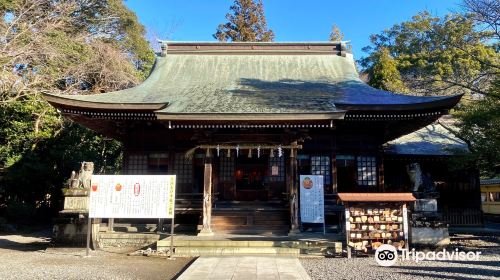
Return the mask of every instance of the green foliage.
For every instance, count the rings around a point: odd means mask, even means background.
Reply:
[[[391,57],[390,53],[386,48],[382,48],[380,51],[373,55],[374,65],[367,72],[370,77],[369,84],[373,87],[389,91],[403,93],[408,91],[401,79],[400,73],[397,67],[397,61]]]
[[[151,49],[148,42],[144,39],[146,31],[143,25],[140,24],[136,15],[124,5],[123,0],[98,0],[86,1],[78,0],[75,8],[72,12],[73,23],[72,28],[79,31],[84,30],[93,36],[101,38],[106,38],[102,41],[115,44],[120,49],[128,53],[136,67],[140,70],[142,78],[145,78],[149,73],[154,62],[154,53]]]
[[[5,213],[5,218],[9,221],[15,222],[19,224],[27,224],[34,221],[36,213],[36,208],[32,205],[16,201],[10,201],[7,205]]]
[[[274,32],[270,29],[267,26],[262,0],[254,1],[256,0],[235,0],[233,5],[230,8],[230,13],[226,14],[227,23],[219,25],[216,32],[213,36],[216,39],[220,41],[225,41],[230,40],[236,42],[242,42],[246,41],[255,42],[265,42],[274,40]]]
[[[489,94],[482,99],[472,103],[463,110],[455,113],[461,120],[460,129],[461,127],[461,136],[471,144],[472,152],[469,159],[473,164],[477,166],[481,173],[481,177],[490,178],[500,175],[500,77],[492,82]]]
[[[10,1],[0,0],[0,16],[9,13],[12,17],[11,22],[0,17],[0,32],[5,43],[0,49],[0,128],[0,166],[5,172],[0,184],[0,206],[8,204],[26,208],[35,208],[38,214],[60,210],[60,189],[72,170],[78,170],[81,161],[94,161],[96,173],[115,173],[121,168],[121,144],[101,136],[64,118],[42,98],[41,93],[85,94],[113,91],[133,86],[148,75],[154,60],[154,54],[144,37],[144,29],[133,12],[129,11],[121,0],[76,0],[64,1],[42,0],[18,0]]]
[[[0,112],[0,164],[9,167],[21,159],[25,154],[36,150],[39,142],[52,138],[61,129],[60,124],[60,117],[55,110],[37,96],[29,96],[21,102],[13,102],[2,105]]]
[[[442,18],[433,17],[427,12],[422,12],[413,17],[411,21],[398,24],[378,34],[371,36],[372,45],[363,49],[370,54],[359,61],[361,65],[369,75],[370,79],[377,75],[384,77],[384,68],[376,66],[381,57],[386,55],[382,53],[386,50],[395,61],[395,65],[405,86],[413,93],[426,95],[466,93],[466,94],[477,93],[485,94],[490,80],[498,73],[499,57],[493,46],[487,44],[492,38],[492,31],[477,31],[477,25],[470,15],[452,14]],[[394,64],[389,63],[390,71],[397,76],[394,70]],[[396,78],[394,87],[401,88]],[[380,81],[374,83],[380,85]]]
[[[371,45],[363,49],[370,54],[359,62],[369,77],[369,83],[375,87],[398,92],[426,95],[452,94],[463,93],[462,103],[453,113],[461,120],[459,136],[470,143],[471,153],[453,163],[465,167],[476,167],[484,177],[498,176],[500,172],[500,104],[499,100],[500,64],[498,26],[498,9],[491,7],[498,7],[498,1],[485,0],[477,1],[464,0],[467,13],[463,14],[454,13],[441,18],[432,16],[427,12],[419,13],[409,21],[398,24],[378,34],[371,36]]]
[[[338,26],[334,24],[332,27],[332,29],[329,36],[329,41],[336,42],[341,41],[344,39],[344,35],[341,31]]]

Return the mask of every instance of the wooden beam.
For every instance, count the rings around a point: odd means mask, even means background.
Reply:
[[[156,112],[156,116],[158,120],[177,121],[221,121],[225,122],[230,121],[243,121],[247,122],[251,121],[255,122],[282,121],[319,121],[323,120],[326,121],[343,119],[347,111],[341,110],[336,110],[338,111],[315,113],[180,113],[166,113],[159,111]]]
[[[281,146],[282,149],[302,149],[302,145],[299,145],[295,142],[290,145],[272,145],[264,144],[266,145],[252,144],[239,144],[241,145],[235,144],[230,145],[224,144],[218,145],[214,144],[206,145],[200,145],[195,148],[208,149],[215,149],[218,147],[221,149],[234,149],[237,147],[240,149],[255,149],[259,147],[262,149],[276,149]]]

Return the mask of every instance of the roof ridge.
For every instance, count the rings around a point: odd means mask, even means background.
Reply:
[[[235,42],[185,41],[160,41],[161,47],[161,55],[166,57],[167,53],[180,54],[190,54],[197,53],[201,54],[208,53],[222,53],[227,54],[236,53],[261,54],[266,53],[301,54],[327,54],[343,56],[352,56],[352,52],[348,41],[337,41],[333,42],[329,41],[319,42]]]

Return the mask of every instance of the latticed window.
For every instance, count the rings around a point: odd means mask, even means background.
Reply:
[[[232,182],[234,179],[234,170],[235,166],[233,157],[227,157],[227,151],[220,151],[220,157],[219,155],[220,163],[220,180],[224,182]]]
[[[311,156],[311,174],[314,175],[323,175],[324,180],[324,184],[326,184],[327,185],[331,183],[331,176],[330,161],[330,157],[328,156]]]
[[[148,159],[147,155],[143,154],[133,154],[128,156],[128,168],[127,173],[131,175],[143,175],[147,174],[148,170]]]
[[[173,173],[177,176],[176,179],[178,183],[181,183],[188,184],[192,183],[193,173],[193,167],[192,160],[191,158],[187,158],[184,153],[176,153],[174,159]]]
[[[153,175],[159,175],[166,174],[168,170],[168,153],[150,153],[148,156],[148,174]]]
[[[274,156],[276,157],[270,157],[269,160],[269,175],[268,177],[270,182],[284,182],[285,180],[285,171],[284,156],[280,157]]]
[[[377,172],[376,157],[370,156],[357,156],[357,178],[359,186],[377,186]]]

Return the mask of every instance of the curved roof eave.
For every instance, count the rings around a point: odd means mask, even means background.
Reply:
[[[406,103],[384,104],[357,104],[337,102],[335,104],[337,108],[349,111],[395,111],[418,110],[427,110],[446,109],[450,109],[454,107],[460,100],[464,94],[458,94],[460,95],[446,96],[437,98],[435,97],[429,100],[422,102]]]
[[[346,111],[342,110],[335,111],[329,112],[305,113],[167,113],[161,112],[156,114],[159,120],[173,120],[190,121],[194,120],[197,121],[201,120],[206,121],[301,121],[308,120],[312,121],[319,120],[324,120],[343,119],[345,115]]]
[[[110,110],[117,111],[115,110],[138,111],[155,111],[163,109],[169,104],[168,102],[156,103],[122,103],[100,102],[79,100],[58,95],[44,93],[43,96],[50,104],[57,108],[68,108],[90,110]]]

